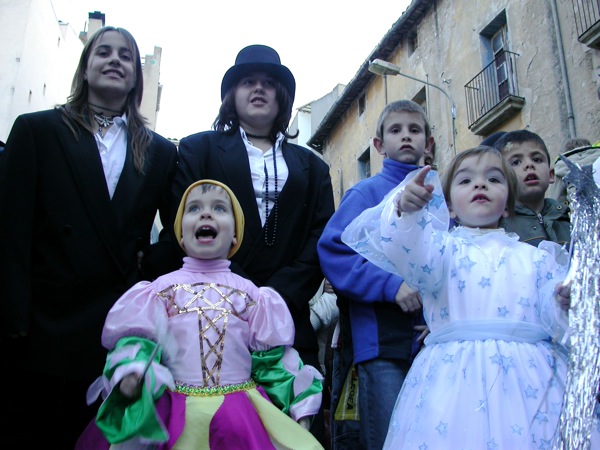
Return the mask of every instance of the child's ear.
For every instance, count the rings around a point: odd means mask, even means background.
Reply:
[[[383,140],[377,137],[373,137],[372,141],[374,146],[379,154],[383,156],[386,156],[385,151],[383,148]]]
[[[233,246],[237,245],[238,242],[236,237],[234,235],[231,246],[233,247]]]
[[[509,217],[509,213],[507,209],[505,207],[505,210],[503,212],[501,217],[503,218],[507,218]]]
[[[457,219],[457,215],[456,214],[453,210],[450,204],[447,205],[449,211],[450,217],[450,218],[455,220]]]
[[[435,140],[433,136],[430,136],[427,140],[424,153],[425,154],[431,153],[434,145],[435,144]]]
[[[550,184],[554,183],[556,178],[555,177],[555,171],[554,167],[552,167],[549,172],[549,182]]]

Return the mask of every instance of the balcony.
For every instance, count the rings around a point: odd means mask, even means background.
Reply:
[[[487,135],[522,110],[525,99],[519,96],[517,70],[516,61],[519,55],[513,52],[503,51],[497,55],[495,59],[465,85],[467,108],[467,116],[470,130],[477,135]]]
[[[574,15],[579,42],[580,42],[592,48],[600,50],[600,0],[571,0],[573,5]]]

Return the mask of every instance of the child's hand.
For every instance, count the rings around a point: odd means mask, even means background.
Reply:
[[[135,374],[126,375],[119,384],[119,388],[121,393],[127,398],[132,399],[139,397],[141,394],[141,381],[139,375]]]
[[[568,311],[570,307],[571,283],[564,285],[560,283],[555,286],[555,294],[557,297],[557,301],[559,302],[560,306],[564,311]]]
[[[424,166],[415,177],[408,182],[400,198],[396,197],[395,201],[397,208],[397,212],[399,215],[403,212],[414,212],[419,210],[429,203],[433,195],[434,186],[429,184],[425,186],[425,179],[427,175],[431,170],[431,166]]]
[[[422,305],[422,301],[420,291],[414,290],[407,285],[406,282],[403,282],[400,287],[395,297],[395,302],[401,307],[402,311],[406,313],[410,313],[415,312],[421,309]]]
[[[416,341],[421,346],[427,336],[430,332],[429,328],[425,325],[415,325],[412,329],[416,332],[420,332],[420,334]]]

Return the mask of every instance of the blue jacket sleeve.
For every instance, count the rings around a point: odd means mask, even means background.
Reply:
[[[350,189],[343,198],[338,208],[326,226],[321,237],[318,242],[318,250],[321,266],[324,273],[334,287],[337,293],[355,301],[368,303],[379,302],[395,302],[395,296],[403,280],[400,276],[392,274],[371,263],[342,242],[341,236],[346,226],[364,210],[377,204],[379,200],[371,200],[363,193],[355,189]]]

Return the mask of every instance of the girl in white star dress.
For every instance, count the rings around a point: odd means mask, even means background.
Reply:
[[[402,276],[422,292],[424,313],[430,333],[408,374],[396,403],[385,444],[386,449],[473,449],[550,449],[557,431],[567,367],[565,348],[556,342],[563,340],[568,321],[566,312],[571,290],[560,283],[566,276],[568,256],[557,244],[546,242],[538,248],[519,242],[516,235],[497,228],[500,217],[513,213],[517,186],[515,176],[496,150],[484,146],[462,152],[451,161],[442,189],[438,178],[429,166],[414,172],[377,207],[368,210],[348,226],[342,238],[349,245],[373,262]],[[448,232],[449,217],[461,225]]]

